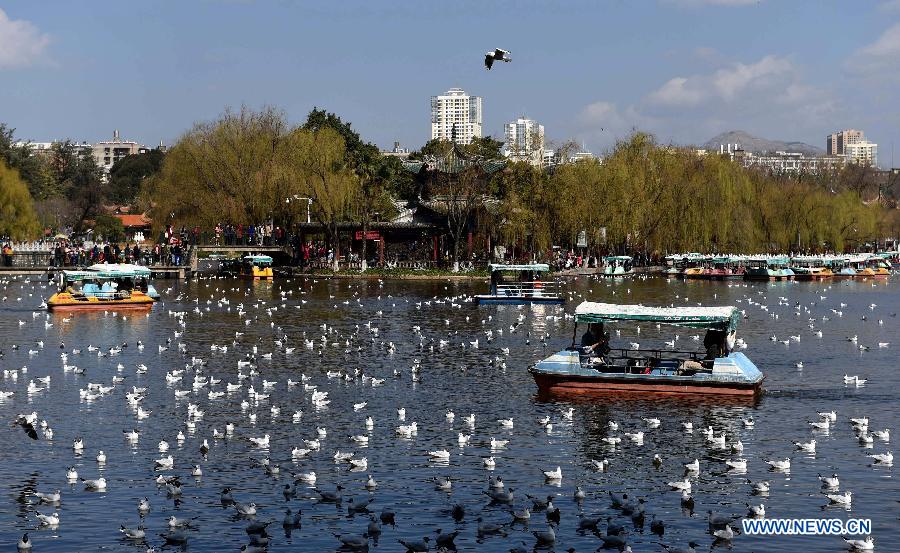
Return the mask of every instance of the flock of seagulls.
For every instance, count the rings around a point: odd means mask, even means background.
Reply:
[[[309,279],[286,280],[262,291],[229,280],[201,279],[194,284],[168,290],[149,316],[108,312],[86,321],[85,328],[121,325],[116,333],[65,332],[79,317],[59,319],[37,311],[16,328],[39,339],[2,348],[3,383],[0,410],[18,431],[7,438],[60,465],[58,471],[43,473],[24,491],[29,529],[20,535],[18,551],[40,551],[48,533],[64,527],[86,494],[131,494],[133,509],[109,517],[107,540],[119,539],[151,552],[169,546],[203,547],[208,536],[239,527],[246,540],[230,549],[257,553],[310,527],[341,551],[364,551],[374,547],[413,552],[462,550],[525,551],[536,549],[575,551],[567,542],[620,551],[647,550],[651,543],[671,553],[686,553],[741,543],[740,519],[798,515],[773,508],[787,488],[821,498],[822,510],[855,510],[854,496],[833,470],[810,486],[790,475],[834,450],[836,440],[854,440],[860,449],[859,469],[891,470],[890,431],[864,416],[841,417],[833,410],[817,412],[808,421],[808,435],[780,436],[781,446],[757,436],[758,411],[730,407],[717,417],[679,414],[668,418],[620,405],[622,416],[597,422],[588,409],[559,402],[514,407],[471,402],[445,388],[448,371],[486,386],[509,381],[508,357],[524,346],[531,356],[549,350],[553,330],[569,331],[572,317],[561,310],[535,314],[520,308],[501,313],[467,307],[469,297],[445,286],[446,294],[427,299],[396,298],[384,292],[384,284],[328,284]],[[823,335],[812,312],[826,297],[807,305],[747,293],[738,303],[774,317],[781,306],[806,319],[813,340]],[[6,293],[45,295],[41,284],[12,279],[1,282]],[[714,490],[724,481],[745,511],[723,510]],[[128,424],[111,430],[82,420],[96,409]],[[596,424],[582,454],[568,451],[581,426]],[[873,550],[874,537],[844,538],[852,550]],[[855,388],[876,375],[844,375],[844,385]],[[59,410],[56,402],[75,403],[75,417]],[[432,387],[440,391],[421,404],[418,392]],[[700,336],[680,335],[665,343],[672,348],[679,339],[698,342]],[[429,315],[428,309],[453,314],[457,322]],[[792,334],[786,346],[808,339],[803,334]],[[334,311],[361,317],[334,317]],[[273,530],[280,522],[284,539]]]

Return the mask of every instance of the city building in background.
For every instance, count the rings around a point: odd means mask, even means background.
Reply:
[[[746,168],[757,167],[776,174],[789,173],[798,173],[815,174],[829,172],[840,169],[846,165],[848,158],[844,155],[814,155],[798,152],[779,151],[756,153],[744,150],[741,145],[736,144],[721,144],[718,153],[722,155],[728,155],[730,159]],[[697,154],[702,156],[710,154],[706,149],[695,150]]]
[[[403,148],[400,146],[400,142],[395,141],[392,150],[382,150],[381,153],[382,155],[390,157],[397,157],[403,160],[407,159],[410,154],[410,150],[407,148]]]
[[[858,164],[876,166],[877,164],[877,144],[867,141],[863,131],[852,129],[846,129],[829,134],[826,138],[826,153],[829,155],[840,155],[845,156],[849,162]]]
[[[739,149],[732,150],[732,159],[746,168],[755,167],[761,168],[774,173],[802,173],[811,174],[826,173],[841,169],[848,162],[845,156],[834,155],[814,156],[798,152],[777,151],[773,153],[769,152],[761,154],[756,154]]]
[[[532,119],[520,118],[515,121],[508,123],[504,126],[505,142],[503,153],[506,157],[514,161],[524,161],[536,166],[542,166],[544,154],[544,127]]]
[[[866,141],[850,143],[845,146],[845,156],[849,162],[864,165],[877,166],[877,144]]]
[[[561,149],[546,148],[542,150],[541,156],[541,160],[542,167],[547,168],[587,160],[593,160],[602,163],[604,159],[588,151],[583,144],[581,150],[573,152],[563,148]]]
[[[97,164],[102,170],[104,175],[108,175],[110,170],[115,162],[129,155],[148,152],[151,149],[133,141],[122,140],[118,130],[115,130],[112,141],[102,141],[93,145],[93,155]]]
[[[19,141],[13,144],[18,147],[28,146],[35,154],[44,155],[48,155],[52,149],[53,144],[64,142],[65,141],[45,142],[27,142]],[[77,154],[93,152],[93,146],[86,142],[70,142],[76,153]]]
[[[477,96],[469,96],[463,89],[454,88],[441,95],[431,97],[431,139],[437,139],[450,141],[463,145],[471,143],[472,139],[476,137],[482,137],[482,98]]]
[[[602,161],[591,152],[587,150],[583,147],[581,151],[576,152],[572,153],[569,157],[568,162],[573,163],[584,160],[594,160],[596,159]]]
[[[826,138],[826,155],[841,155],[845,154],[846,145],[864,141],[864,132],[852,129],[847,129],[830,134]]]

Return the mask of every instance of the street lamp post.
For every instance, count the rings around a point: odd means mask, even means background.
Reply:
[[[313,199],[309,197],[305,197],[297,195],[294,195],[286,198],[286,203],[290,203],[292,199],[295,200],[307,200],[307,224],[311,223],[311,206]]]

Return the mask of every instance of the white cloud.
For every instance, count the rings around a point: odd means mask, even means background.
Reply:
[[[774,91],[787,88],[794,78],[796,71],[790,60],[776,56],[766,56],[757,62],[749,64],[737,63],[709,74],[701,74],[688,77],[676,77],[669,80],[658,89],[648,95],[648,101],[654,105],[677,107],[690,107],[713,101],[732,102],[745,92]]]
[[[707,91],[694,86],[696,82],[683,77],[675,77],[666,82],[663,86],[649,95],[650,101],[658,104],[672,106],[692,106],[697,105],[707,98]]]
[[[873,43],[861,49],[861,53],[871,56],[882,58],[892,57],[900,55],[900,22],[887,29],[874,43]]]
[[[11,20],[4,11],[0,8],[0,68],[25,67],[40,59],[50,40],[48,35],[41,33],[30,21],[20,20]]]
[[[585,122],[592,124],[603,124],[609,122],[613,118],[619,118],[615,104],[604,101],[599,101],[588,105],[583,110],[582,117]]]
[[[581,134],[607,144],[610,134],[620,138],[627,135],[633,128],[653,133],[664,142],[672,141],[683,144],[700,143],[725,130],[740,129],[773,139],[803,140],[818,144],[822,123],[840,115],[844,107],[835,101],[830,91],[804,81],[802,69],[784,57],[770,55],[751,63],[733,63],[709,72],[671,78],[643,98],[622,107],[608,101],[600,101],[587,105],[580,114]],[[597,131],[601,128],[605,131],[602,135]]]
[[[900,79],[898,72],[900,68],[900,22],[886,29],[874,42],[859,48],[843,62],[843,66],[847,73],[856,77],[865,79],[868,87],[885,86],[895,88]]]

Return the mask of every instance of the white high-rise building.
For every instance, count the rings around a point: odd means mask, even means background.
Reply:
[[[844,145],[844,154],[849,162],[861,165],[868,165],[873,167],[877,166],[877,144],[863,140],[858,142],[849,143]]]
[[[525,118],[520,118],[505,125],[505,138],[504,155],[515,161],[525,161],[537,166],[541,166],[544,148],[544,127],[533,120]]]
[[[473,137],[482,137],[482,98],[477,96],[468,96],[463,89],[454,88],[441,95],[431,97],[431,139],[438,139],[452,141],[461,144],[470,144]]]

